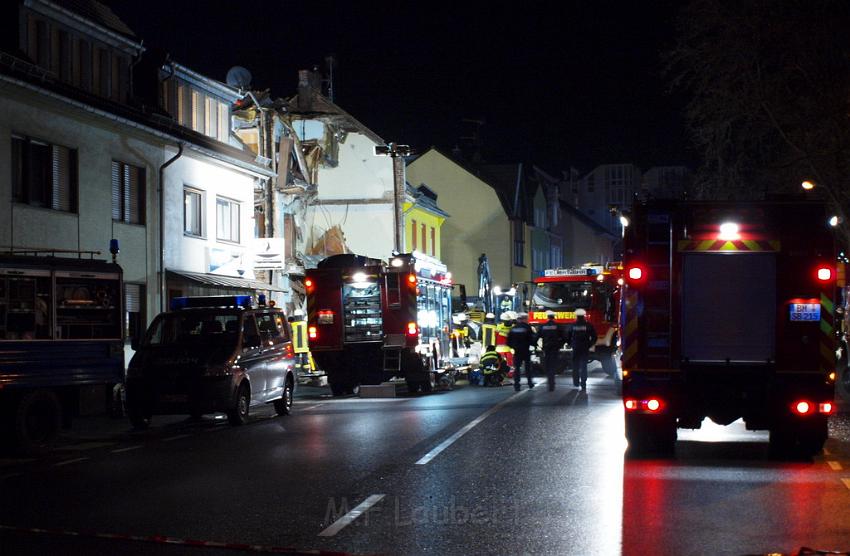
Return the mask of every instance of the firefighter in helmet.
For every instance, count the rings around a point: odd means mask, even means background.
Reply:
[[[481,343],[483,348],[491,345],[495,346],[496,342],[496,332],[495,315],[492,313],[486,313],[481,330]]]
[[[500,353],[505,359],[509,366],[513,367],[513,359],[510,347],[507,345],[508,335],[512,326],[511,313],[507,311],[501,314],[499,318],[500,321],[495,330],[496,334],[496,351]]]
[[[294,310],[292,315],[289,319],[290,325],[292,332],[292,340],[293,350],[296,356],[296,369],[307,372],[311,370],[311,361],[307,336],[307,325],[304,312],[301,308]]]

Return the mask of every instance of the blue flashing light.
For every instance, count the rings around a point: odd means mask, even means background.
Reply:
[[[172,299],[170,303],[170,309],[174,311],[189,308],[222,307],[252,308],[252,295],[229,295],[227,296],[208,296],[186,297],[177,297]]]

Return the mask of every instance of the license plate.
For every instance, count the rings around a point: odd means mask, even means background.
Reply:
[[[790,306],[790,310],[789,317],[791,321],[820,321],[820,303],[792,303]]]
[[[161,402],[170,403],[185,403],[188,399],[188,395],[184,394],[163,394],[159,397]]]

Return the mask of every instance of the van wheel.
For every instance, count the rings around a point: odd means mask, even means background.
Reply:
[[[289,415],[292,409],[293,391],[292,381],[287,378],[282,397],[279,399],[274,401],[274,408],[278,416],[279,415]]]
[[[44,390],[38,390],[25,394],[18,403],[14,414],[14,433],[17,443],[25,452],[32,453],[40,452],[47,448],[51,442],[56,439],[61,425],[62,413],[60,402],[55,393]]]
[[[248,388],[245,384],[241,384],[238,389],[233,407],[227,414],[230,425],[239,426],[246,424],[248,422],[250,403],[250,392]]]

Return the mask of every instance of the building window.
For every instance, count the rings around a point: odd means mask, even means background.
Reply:
[[[295,249],[297,232],[294,215],[288,213],[284,215],[284,248],[285,260],[292,260],[295,256]]]
[[[202,205],[203,197],[200,191],[188,188],[184,188],[184,233],[191,236],[202,237]]]
[[[186,85],[182,83],[178,83],[177,88],[177,108],[176,112],[178,123],[185,126],[189,125],[191,122],[191,112],[190,108],[191,102],[189,99],[191,92]],[[187,111],[187,105],[189,108]]]
[[[128,342],[134,337],[139,338],[145,331],[145,313],[144,308],[145,293],[144,285],[125,283],[124,287],[125,291],[125,337]]]
[[[12,180],[13,194],[15,201],[41,207],[68,212],[76,212],[78,187],[77,174],[77,151],[67,147],[56,145],[26,137],[12,135]]]
[[[112,90],[112,67],[109,50],[102,48],[98,48],[98,64],[99,72],[97,80],[99,84],[97,91],[99,95],[106,98],[110,97]]]
[[[431,251],[431,256],[436,256],[435,252],[436,236],[436,232],[435,227],[431,227],[430,229]]]
[[[145,178],[144,169],[118,161],[112,161],[112,220],[133,224],[144,224],[145,193]]]
[[[512,220],[514,252],[513,260],[514,266],[524,266],[524,251],[525,243],[523,222],[520,220]]]
[[[421,231],[421,238],[422,246],[421,251],[423,254],[427,254],[427,247],[426,228],[426,224],[422,223],[420,231]]]
[[[201,133],[205,133],[204,105],[204,95],[197,91],[192,90],[192,129]]]
[[[417,227],[417,221],[414,219],[412,219],[411,222],[412,235],[411,248],[412,251],[417,249],[417,241],[418,237],[417,232],[418,228]]]
[[[561,246],[559,245],[550,245],[550,263],[552,268],[562,268]]]
[[[239,243],[240,239],[239,232],[240,216],[239,211],[240,207],[238,202],[226,198],[218,197],[216,202],[217,230],[217,240]]]
[[[546,214],[545,207],[535,207],[534,212],[534,223],[535,227],[542,229],[546,227]]]
[[[230,129],[229,111],[228,107],[223,103],[217,103],[219,114],[218,118],[219,128],[218,139],[223,142],[228,142]]]
[[[92,85],[92,56],[90,44],[84,40],[80,40],[78,46],[78,51],[77,62],[79,74],[79,86],[86,91],[91,91]]]

